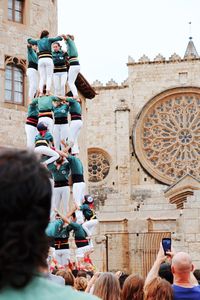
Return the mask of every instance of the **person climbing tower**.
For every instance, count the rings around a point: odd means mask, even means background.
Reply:
[[[39,96],[43,96],[43,88],[45,84],[46,86],[46,95],[50,95],[51,84],[52,82],[53,70],[54,66],[52,58],[51,47],[52,44],[57,41],[61,41],[63,39],[63,35],[62,35],[55,37],[49,37],[49,33],[46,29],[41,32],[40,38],[39,40],[35,40],[31,38],[28,38],[27,42],[32,45],[37,45],[39,50],[38,57],[39,58],[38,63],[38,71],[40,76],[39,87]]]

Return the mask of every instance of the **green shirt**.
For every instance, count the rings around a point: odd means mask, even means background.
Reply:
[[[93,216],[94,214],[92,210],[91,209],[88,204],[83,204],[80,206],[80,210],[84,213],[83,214],[86,220],[90,220]]]
[[[35,103],[30,103],[28,106],[28,112],[27,117],[38,117],[39,110],[38,109],[38,105]]]
[[[65,65],[65,59],[66,53],[61,50],[57,51],[58,52],[54,51],[52,53],[53,62],[55,66],[60,66]]]
[[[69,102],[69,112],[74,114],[78,114],[81,115],[81,111],[82,112],[80,103],[76,100],[73,98],[69,97],[65,100],[68,102]]]
[[[33,47],[28,47],[27,45],[27,54],[28,62],[32,62],[38,64],[38,58],[37,53],[31,48]]]
[[[41,140],[46,141],[47,141],[48,145],[50,142],[53,143],[53,137],[50,132],[47,131],[43,137],[40,133],[36,135],[35,140],[35,142],[40,141],[38,140],[43,141]]]
[[[76,174],[83,175],[84,171],[82,163],[79,158],[78,158],[74,156],[69,155],[67,158],[68,162],[69,162],[72,175]]]
[[[68,226],[67,225],[67,229],[69,232],[73,230],[74,231],[75,239],[76,241],[76,239],[79,240],[83,240],[81,239],[85,240],[87,236],[87,235],[82,226],[83,225],[74,222],[70,222]]]
[[[0,299],[3,300],[36,300],[34,299],[41,300],[96,300],[100,299],[88,293],[78,292],[74,289],[68,286],[62,286],[55,283],[42,276],[35,276],[29,284],[25,288],[19,289],[10,288],[6,288],[0,291]]]
[[[48,167],[49,170],[52,174],[55,182],[56,181],[64,181],[68,180],[68,179],[70,172],[70,167],[68,162],[66,162],[62,164],[58,170],[57,167],[55,163],[49,164]]]
[[[72,39],[68,38],[66,42],[67,46],[67,52],[70,58],[71,57],[76,57],[78,56],[78,52],[74,41]]]
[[[58,234],[62,228],[64,223],[63,220],[59,219],[55,220],[51,222],[50,221],[45,231],[46,235],[50,237],[54,237],[58,235]]]
[[[28,43],[33,45],[37,45],[40,52],[46,51],[51,52],[51,47],[52,43],[53,43],[57,41],[61,41],[62,39],[62,37],[60,36],[52,38],[44,37],[43,38],[38,40],[33,40],[35,39],[29,38],[27,41]]]
[[[62,104],[56,107],[53,107],[54,115],[55,118],[59,118],[66,117],[64,118],[68,117],[69,106],[66,104]]]
[[[53,96],[41,96],[43,97],[34,98],[32,101],[32,103],[38,104],[38,108],[40,112],[52,111],[53,110],[53,106],[52,102],[55,101],[60,101],[57,97]]]

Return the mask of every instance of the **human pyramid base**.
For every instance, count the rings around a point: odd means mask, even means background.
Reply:
[[[80,66],[78,58],[78,52],[72,35],[62,35],[51,38],[47,30],[43,30],[40,35],[40,39],[36,40],[29,38],[27,47],[28,65],[27,74],[29,82],[29,99],[28,112],[25,127],[27,139],[27,147],[37,153],[41,158],[41,163],[48,168],[50,174],[53,190],[50,220],[46,233],[51,241],[51,263],[57,261],[58,266],[72,265],[70,261],[70,252],[69,241],[70,233],[72,232],[75,240],[76,248],[74,261],[79,265],[83,262],[92,264],[89,255],[94,250],[91,237],[98,222],[94,210],[94,201],[92,196],[85,194],[84,170],[82,162],[78,157],[79,152],[78,139],[83,123],[81,113],[81,103],[75,83],[75,81],[80,71]],[[69,184],[70,178],[72,183],[73,203],[69,203],[70,197],[70,188]],[[65,41],[67,48],[67,52],[63,51],[59,42],[63,40]],[[69,92],[65,95],[65,88],[67,82],[69,87]],[[54,94],[51,93],[52,80],[54,85]]]

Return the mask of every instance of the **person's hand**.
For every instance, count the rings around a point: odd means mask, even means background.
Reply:
[[[61,36],[65,41],[67,39],[65,34],[62,34]]]
[[[156,260],[161,263],[165,261],[167,258],[167,257],[164,253],[163,246],[162,248],[162,243],[160,243],[160,247],[157,255]]]
[[[167,261],[171,264],[172,258],[173,258],[175,254],[175,251],[172,247],[171,251],[167,251],[166,253],[167,257]]]

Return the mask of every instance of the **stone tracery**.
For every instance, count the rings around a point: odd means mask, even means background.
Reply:
[[[160,99],[159,97],[157,101],[152,100],[153,105],[148,105],[141,114],[139,121],[136,127],[136,140],[140,142],[138,146],[136,142],[136,152],[141,162],[146,169],[150,173],[159,180],[168,184],[171,184],[176,181],[187,173],[191,174],[198,179],[200,179],[200,96],[196,93],[188,92],[184,93],[175,93]]]
[[[88,158],[88,169],[89,181],[92,182],[97,182],[101,181],[108,175],[110,167],[110,164],[107,156],[99,149],[89,149]]]

